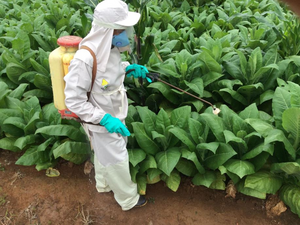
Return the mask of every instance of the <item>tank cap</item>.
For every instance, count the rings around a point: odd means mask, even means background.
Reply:
[[[77,47],[81,41],[82,39],[81,37],[75,36],[64,36],[57,39],[57,44],[61,46],[70,47]]]

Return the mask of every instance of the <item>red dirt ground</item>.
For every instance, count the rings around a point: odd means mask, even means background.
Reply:
[[[300,218],[288,209],[279,216],[267,217],[266,201],[243,195],[238,193],[235,198],[225,198],[227,192],[208,189],[201,186],[192,186],[189,179],[184,179],[177,192],[172,191],[162,182],[147,186],[147,192],[148,204],[142,208],[136,208],[126,212],[122,211],[115,201],[112,193],[97,193],[95,187],[94,174],[93,170],[90,175],[85,175],[83,169],[85,165],[75,165],[71,166],[66,162],[62,162],[56,167],[61,173],[59,177],[53,178],[47,177],[44,171],[37,171],[34,166],[30,167],[19,166],[14,164],[21,155],[0,149],[0,224],[7,225],[11,224],[22,225],[55,225],[106,224],[121,225],[125,224],[162,225],[188,225],[192,224],[203,225],[295,225],[300,224]]]

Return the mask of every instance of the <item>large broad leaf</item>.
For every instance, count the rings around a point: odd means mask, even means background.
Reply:
[[[84,162],[89,156],[90,152],[90,147],[88,143],[76,142],[67,141],[60,145],[52,151],[55,158],[61,157],[62,158],[68,161],[72,162],[76,164],[80,164]]]
[[[203,133],[204,129],[202,124],[198,121],[192,118],[189,118],[188,122],[188,126],[190,134],[193,140],[196,144],[197,145],[200,141],[201,134]]]
[[[271,155],[273,155],[274,151],[274,145],[272,144],[268,144],[260,143],[260,144],[256,146],[252,149],[243,155],[241,159],[244,160],[252,159],[253,158],[257,156],[263,152],[267,152],[268,153]]]
[[[9,151],[17,152],[21,150],[21,149],[16,146],[15,147],[15,143],[18,138],[16,137],[5,137],[0,139],[0,148],[6,150],[11,150]]]
[[[149,137],[151,134],[151,132],[155,130],[156,114],[152,112],[152,111],[147,108],[149,107],[141,107],[137,106],[136,108],[142,121],[144,125],[144,127]]]
[[[23,137],[18,138],[15,142],[14,145],[20,149],[25,149],[23,148],[30,144],[32,144],[36,142],[38,136],[36,135],[30,134],[32,135],[27,135]]]
[[[191,107],[189,106],[184,106],[173,110],[171,113],[171,117],[170,117],[172,125],[177,126],[184,129],[185,128],[188,126],[188,119],[190,118],[191,112]]]
[[[219,147],[215,154],[207,157],[204,162],[207,167],[213,170],[215,170],[220,166],[222,165],[228,160],[232,157],[237,154],[231,146],[227,144],[221,143],[220,143]]]
[[[266,137],[269,133],[271,131],[275,128],[270,124],[260,119],[249,118],[249,119],[244,120],[251,125],[256,131],[264,137]]]
[[[162,107],[157,115],[156,120],[156,131],[160,133],[160,134],[164,134],[165,132],[165,128],[166,128],[171,125],[171,122],[169,117],[165,110]]]
[[[247,175],[255,173],[255,170],[254,165],[249,162],[235,159],[229,159],[224,165],[226,169],[232,173],[236,174],[237,175],[241,178],[242,178]]]
[[[137,179],[136,177],[138,192],[141,195],[145,195],[146,193],[147,182],[147,178],[145,174],[142,175],[138,174],[137,175]]]
[[[162,181],[163,179],[166,183],[168,188],[169,188],[173,191],[176,192],[178,189],[180,184],[181,178],[181,177],[178,171],[177,170],[173,170],[169,176],[165,175],[162,175]]]
[[[294,144],[293,145],[294,149],[297,149],[299,145],[300,141],[300,108],[292,108],[285,110],[282,116],[282,125],[284,129],[290,133],[294,140]]]
[[[291,107],[291,102],[290,104],[291,97],[291,93],[283,88],[279,87],[275,90],[275,91],[272,104],[272,108],[275,121],[276,125],[277,128],[280,129],[282,128],[282,115],[285,110]]]
[[[258,119],[259,117],[259,112],[255,103],[252,104],[247,107],[242,111],[239,114],[239,116],[243,119],[254,118]]]
[[[274,129],[275,130],[271,130],[268,135],[265,139],[265,144],[273,143],[278,142],[278,141],[283,143],[287,152],[291,155],[294,160],[296,157],[296,151],[290,142],[284,134],[282,130]]]
[[[256,174],[249,175],[246,177],[245,182],[245,187],[253,189],[258,191],[262,193],[272,194],[276,194],[276,193],[280,188],[282,184],[282,179],[281,177],[269,172],[265,171],[261,171],[259,172],[254,173]]]
[[[196,174],[192,180],[193,184],[198,185],[202,185],[208,188],[210,187],[212,183],[216,180],[217,176],[216,178],[216,173],[212,171],[207,171],[203,174],[199,174],[201,173]]]
[[[202,143],[197,145],[197,149],[201,152],[203,150],[209,150],[214,154],[216,154],[217,149],[219,148],[220,142],[212,142],[208,143]]]
[[[134,122],[132,124],[135,136],[136,139],[140,147],[141,148],[148,154],[154,155],[158,152],[160,151],[160,150],[157,144],[148,136],[146,132],[143,124],[139,122]]]
[[[155,157],[158,165],[158,168],[164,172],[167,176],[170,176],[171,173],[175,167],[179,160],[181,156],[181,152],[180,152],[179,148],[171,148],[166,151],[161,152],[157,153]]]
[[[227,106],[222,104],[220,108],[221,112],[220,114],[223,119],[223,122],[227,130],[231,131],[235,134],[242,130],[248,131],[249,129],[249,125],[245,122],[243,118],[240,117],[240,116]]]
[[[282,173],[282,172],[288,175],[293,175],[297,177],[299,181],[300,177],[300,164],[296,162],[287,162],[285,163],[276,163],[272,164],[271,168],[271,172],[278,173]]]
[[[185,81],[185,84],[192,90],[200,96],[200,97],[203,96],[203,80],[200,78],[198,77],[194,79],[190,82]]]
[[[300,217],[300,187],[296,185],[290,184],[285,184],[280,190],[280,195],[279,193],[280,198],[285,204],[289,206],[292,212],[296,214]]]
[[[178,171],[186,176],[190,177],[194,176],[197,172],[197,170],[194,164],[193,163],[193,162],[183,158],[180,158],[179,162],[177,163],[176,168]]]
[[[48,155],[47,154],[43,152],[37,151],[37,146],[33,146],[26,150],[26,151],[16,162],[17,165],[30,166],[37,164],[38,162],[42,162],[47,160]]]
[[[154,156],[150,155],[147,155],[146,159],[141,162],[140,165],[140,169],[139,173],[142,174],[149,170],[150,169],[155,169],[157,168],[157,164],[155,159]]]
[[[36,134],[38,134],[39,133],[51,136],[66,136],[73,140],[78,141],[85,142],[86,140],[85,135],[78,129],[70,125],[50,125],[37,129],[35,133]]]
[[[202,165],[201,165],[197,156],[195,152],[192,152],[186,149],[182,149],[182,158],[184,158],[193,162],[199,173],[201,173],[201,174],[205,172],[205,170]]]
[[[184,130],[180,128],[176,127],[169,129],[169,132],[175,135],[178,139],[182,141],[182,143],[186,145],[191,151],[195,151],[196,146],[193,142],[189,137],[187,132]]]
[[[225,129],[224,124],[222,118],[219,117],[211,113],[212,114],[206,113],[204,113],[200,115],[201,118],[203,123],[206,123],[214,134],[217,140],[221,142],[225,142],[225,140],[223,132]]]
[[[236,186],[237,190],[241,193],[246,195],[261,199],[266,199],[266,194],[265,192],[261,192],[255,189],[250,188],[245,186],[245,181],[244,179],[240,181],[236,184]]]
[[[152,88],[156,89],[161,92],[164,97],[171,102],[175,104],[178,104],[179,99],[178,98],[174,93],[173,91],[172,93],[171,87],[166,84],[165,84],[161,82],[154,82],[150,84],[149,83],[148,88]]]
[[[25,90],[29,84],[23,84],[25,83],[21,84],[8,95],[11,97],[16,98],[20,100],[22,97]],[[0,98],[1,100],[1,96]]]
[[[129,160],[130,162],[134,167],[146,158],[146,153],[141,149],[128,149]]]

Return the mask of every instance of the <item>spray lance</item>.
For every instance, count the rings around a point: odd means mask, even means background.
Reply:
[[[171,84],[159,78],[159,74],[157,73],[148,73],[146,74],[146,78],[151,84],[151,82],[158,81],[163,83],[179,91],[189,95],[211,106],[215,115],[218,115],[220,113],[220,109],[216,107],[211,103],[210,102],[205,100],[190,93]],[[126,75],[131,72],[135,70],[133,69],[126,71]]]

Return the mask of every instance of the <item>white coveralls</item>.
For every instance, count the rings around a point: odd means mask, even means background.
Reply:
[[[126,92],[123,84],[125,75],[125,69],[128,64],[121,62],[121,57],[118,48],[111,48],[113,29],[100,27],[93,23],[92,30],[80,44],[88,46],[95,52],[98,64],[98,68],[95,81],[90,96],[89,101],[87,101],[87,94],[90,90],[92,73],[93,59],[90,53],[86,50],[82,49],[77,51],[69,67],[69,73],[65,76],[66,88],[65,86],[66,105],[68,109],[77,114],[82,120],[96,124],[99,124],[104,115],[108,113],[112,116],[120,119],[123,123],[127,115],[128,107]],[[127,138],[117,133],[109,133],[104,126],[92,125],[87,125],[95,155],[94,159],[96,187],[99,192],[104,192],[113,191],[115,199],[122,208],[122,210],[128,210],[134,207],[140,198],[137,192],[137,184],[133,183],[130,176],[128,154],[126,146]]]

